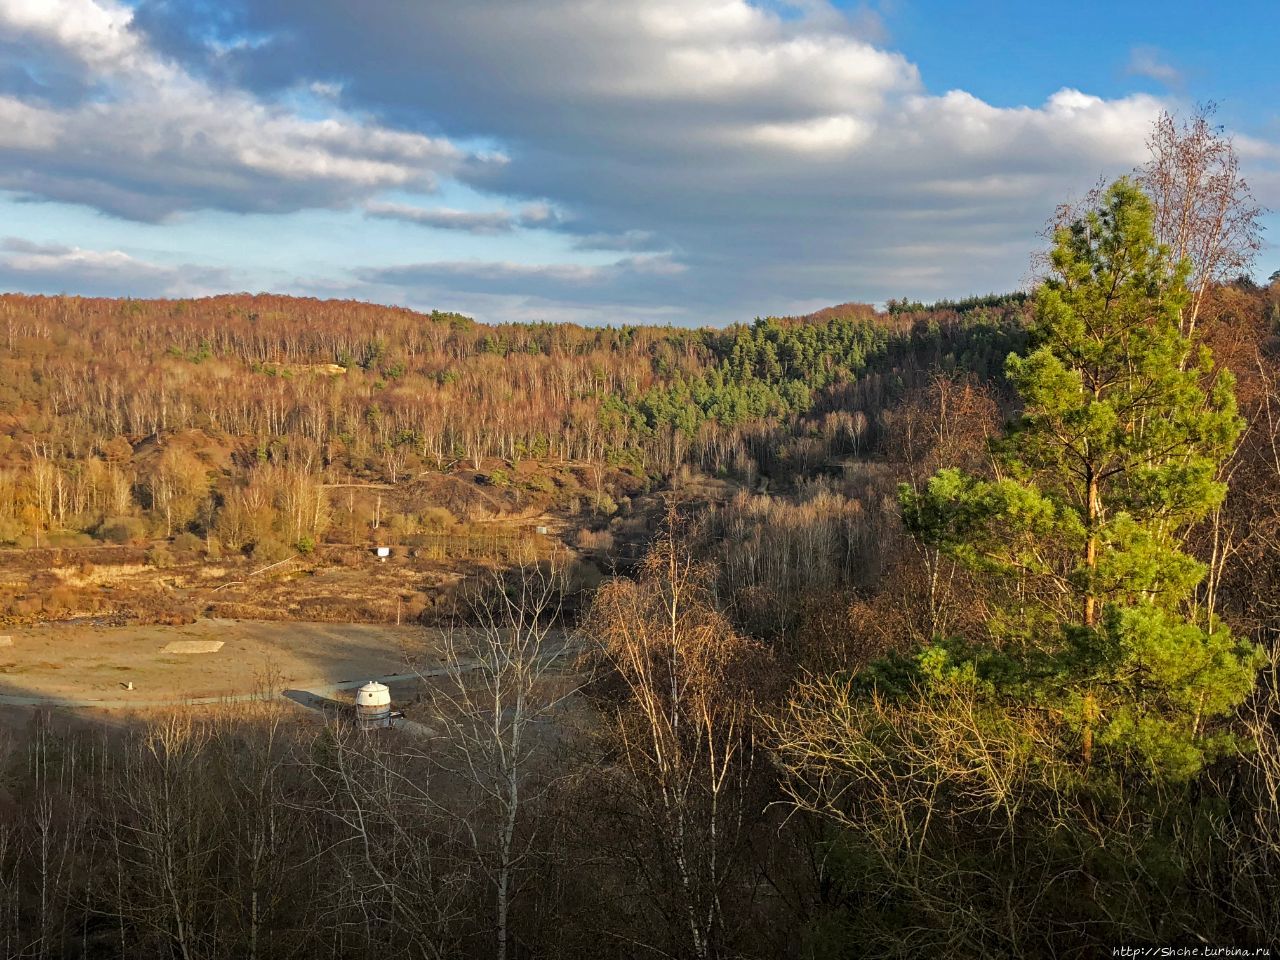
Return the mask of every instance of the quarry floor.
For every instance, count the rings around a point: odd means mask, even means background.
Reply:
[[[410,679],[418,673],[433,674],[442,667],[440,632],[419,627],[383,625],[205,619],[188,625],[98,626],[87,624],[48,624],[0,629],[12,641],[0,647],[0,704],[147,708],[171,703],[251,697],[288,688],[325,692],[351,688],[371,679]],[[213,652],[175,652],[173,647],[206,648],[222,644]]]

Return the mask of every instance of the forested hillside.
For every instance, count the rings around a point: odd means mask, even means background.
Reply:
[[[8,296],[0,298],[5,351],[0,360],[0,541],[30,545],[68,531],[101,535],[120,518],[141,516],[166,536],[215,524],[230,495],[264,464],[307,478],[385,480],[389,483],[490,458],[581,461],[625,465],[659,477],[681,464],[748,477],[797,455],[810,460],[866,447],[874,441],[878,414],[905,390],[937,372],[966,371],[993,377],[1020,334],[1023,298],[995,298],[978,309],[917,309],[885,316],[855,305],[821,318],[770,319],[728,329],[584,328],[558,325],[486,326],[457,315],[425,314],[364,304],[263,296],[181,301],[122,301]]]

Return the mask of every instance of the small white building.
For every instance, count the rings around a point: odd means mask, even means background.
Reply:
[[[357,691],[355,701],[356,720],[361,729],[387,728],[391,726],[392,717],[390,691],[387,685],[371,680]]]

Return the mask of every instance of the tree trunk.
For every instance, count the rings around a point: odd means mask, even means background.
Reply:
[[[1098,544],[1097,527],[1100,511],[1100,501],[1097,478],[1091,465],[1088,472],[1087,511],[1087,539],[1085,560],[1088,578],[1084,608],[1085,627],[1092,629],[1096,627],[1098,617],[1097,598],[1094,592],[1094,576],[1097,564],[1097,550]],[[1093,753],[1093,727],[1096,710],[1096,704],[1092,692],[1085,695],[1083,710],[1082,759],[1086,770],[1090,767]]]
[[[1089,580],[1086,586],[1086,594],[1084,604],[1084,622],[1086,627],[1093,628],[1097,623],[1097,599],[1094,593],[1093,579],[1097,564],[1097,550],[1098,546],[1097,527],[1100,511],[1100,502],[1097,478],[1090,467],[1088,476],[1087,505],[1087,538],[1085,562]]]

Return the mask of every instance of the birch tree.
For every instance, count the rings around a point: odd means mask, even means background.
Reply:
[[[1155,240],[1166,248],[1170,264],[1189,263],[1188,299],[1180,318],[1180,331],[1187,339],[1194,336],[1206,295],[1213,285],[1231,280],[1247,272],[1261,246],[1260,218],[1264,209],[1256,202],[1240,168],[1239,158],[1232,140],[1213,121],[1214,105],[1208,104],[1183,121],[1164,111],[1154,124],[1148,142],[1151,158],[1139,169],[1139,183],[1153,202]]]
[[[730,883],[739,879],[744,838],[760,808],[751,806],[746,790],[755,766],[756,694],[765,675],[762,649],[737,634],[711,601],[712,572],[694,560],[688,545],[668,535],[654,546],[637,581],[617,579],[601,587],[586,627],[621,687],[608,712],[611,735],[618,756],[617,787],[633,819],[629,843],[633,864],[664,924],[650,931],[650,948],[700,960],[731,955],[739,916],[730,899]]]
[[[495,572],[463,602],[470,626],[451,629],[444,638],[445,662],[451,670],[444,682],[434,685],[432,723],[440,728],[435,756],[466,799],[460,813],[492,895],[492,924],[495,958],[503,960],[511,953],[512,906],[520,887],[522,868],[538,848],[540,837],[537,810],[556,780],[554,757],[556,709],[576,690],[578,683],[568,669],[573,650],[561,626],[563,572],[555,562],[524,564],[511,573]]]

